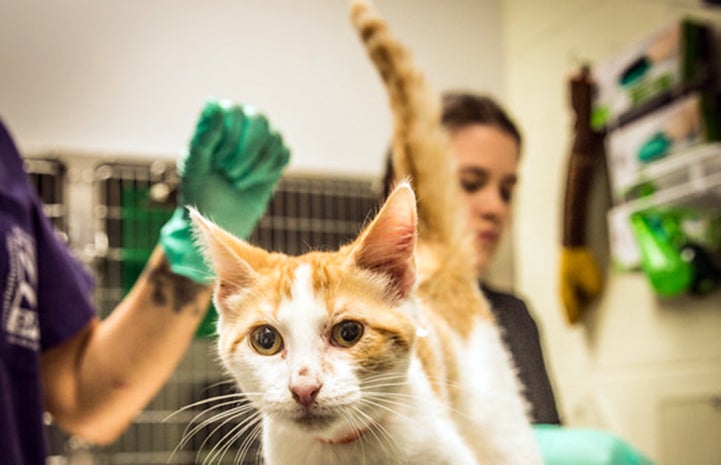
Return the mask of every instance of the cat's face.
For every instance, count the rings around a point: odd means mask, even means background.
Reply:
[[[223,363],[255,406],[266,415],[327,438],[337,437],[345,431],[361,429],[381,417],[388,407],[382,403],[388,393],[400,390],[404,382],[416,331],[416,325],[408,303],[414,283],[415,207],[412,191],[405,185],[396,190],[376,218],[354,243],[332,253],[313,252],[300,257],[270,254],[235,238],[198,215],[194,216],[218,277],[215,300],[219,313],[219,350]]]

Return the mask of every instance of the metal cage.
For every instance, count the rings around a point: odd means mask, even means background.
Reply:
[[[212,337],[212,321],[206,321],[199,334],[182,361],[162,390],[113,445],[105,447],[92,447],[65,436],[51,426],[49,430],[54,463],[62,464],[127,465],[189,465],[203,462],[227,433],[232,433],[232,425],[209,424],[198,428],[187,441],[183,441],[184,435],[208,416],[202,412],[215,404],[211,402],[177,412],[181,407],[231,392],[235,388],[218,365]],[[177,184],[177,176],[172,165],[161,162],[140,161],[103,163],[98,158],[90,176],[74,176],[74,181],[91,179],[93,192],[92,219],[94,233],[93,262],[97,280],[96,301],[101,316],[107,315],[128,291],[141,271],[157,241],[159,230],[175,208],[174,190]],[[311,250],[332,250],[354,238],[371,213],[380,203],[370,179],[310,175],[290,174],[281,179],[264,217],[259,222],[249,241],[265,249],[295,255]],[[241,449],[247,446],[246,464],[259,461],[258,444],[245,434],[234,440],[222,458],[213,456],[213,463],[234,463]],[[42,177],[45,165],[28,159],[28,173],[40,191],[63,191],[64,177],[54,185]],[[49,196],[41,195],[47,206],[57,204]],[[52,207],[65,214],[73,205]],[[67,227],[60,217],[55,223],[60,228]]]

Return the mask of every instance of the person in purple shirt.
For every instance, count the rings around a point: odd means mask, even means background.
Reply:
[[[25,175],[23,161],[8,131],[0,120],[0,339],[0,462],[4,465],[45,465],[47,452],[43,422],[44,411],[51,414],[56,424],[70,433],[97,444],[106,444],[116,439],[165,382],[181,358],[208,307],[213,278],[193,242],[186,205],[193,205],[235,234],[246,238],[263,212],[290,155],[279,134],[270,127],[265,117],[250,106],[208,101],[203,109],[187,152],[179,159],[181,203],[171,219],[163,228],[159,242],[143,272],[125,299],[102,321],[97,318],[91,298],[92,280],[57,237]]]

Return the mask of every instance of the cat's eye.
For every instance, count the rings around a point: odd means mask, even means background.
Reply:
[[[250,341],[253,348],[260,354],[269,356],[278,353],[283,347],[283,342],[282,338],[276,329],[268,325],[262,325],[253,330],[250,335]]]
[[[333,326],[331,333],[331,342],[337,346],[346,348],[352,346],[359,341],[364,331],[364,326],[359,322],[352,320],[345,320]]]

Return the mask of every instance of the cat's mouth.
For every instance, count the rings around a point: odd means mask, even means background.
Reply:
[[[310,430],[317,430],[325,428],[332,424],[337,419],[335,415],[322,414],[305,411],[294,417],[293,416],[292,421],[302,428]]]

